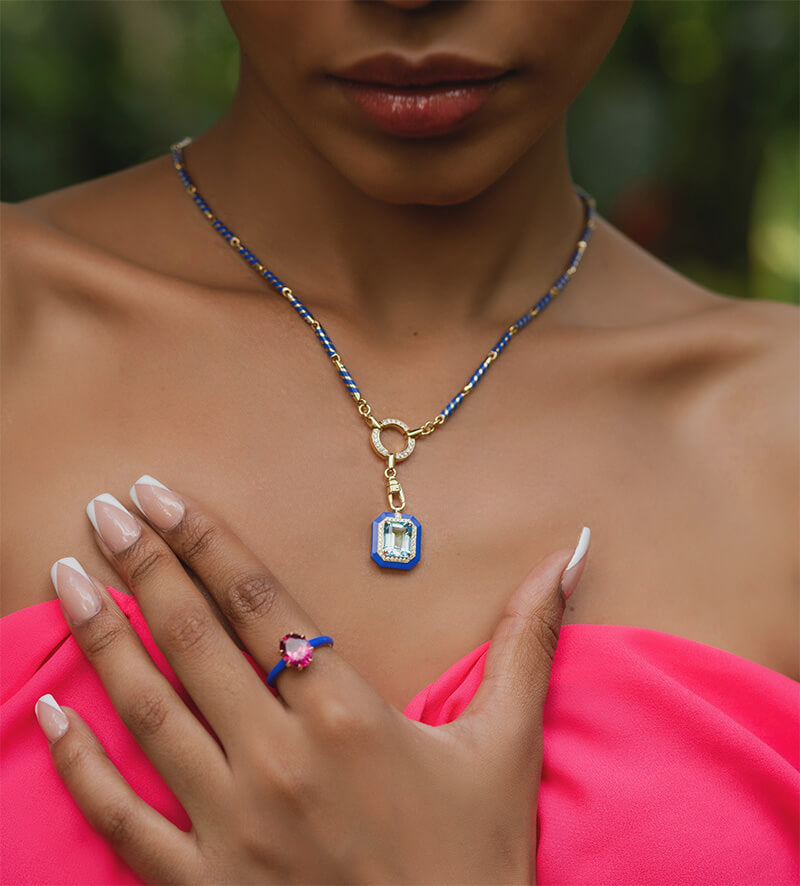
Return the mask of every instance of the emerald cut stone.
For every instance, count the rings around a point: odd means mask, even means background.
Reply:
[[[382,568],[411,569],[420,560],[421,524],[411,515],[385,512],[373,521],[372,544],[372,558]]]
[[[414,527],[410,521],[404,520],[385,520],[382,526],[383,536],[383,552],[390,557],[400,559],[409,559],[411,555],[411,549]]]

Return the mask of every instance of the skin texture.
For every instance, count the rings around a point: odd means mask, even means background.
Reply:
[[[107,490],[126,503],[129,484],[146,472],[218,513],[337,645],[337,651],[397,709],[453,662],[491,637],[513,593],[534,562],[575,544],[582,524],[592,527],[592,559],[564,614],[564,622],[627,624],[661,630],[733,652],[797,679],[797,308],[773,303],[743,303],[698,287],[637,247],[601,217],[580,269],[564,291],[510,346],[454,417],[400,467],[409,510],[424,522],[424,559],[410,574],[378,570],[368,557],[368,527],[385,506],[382,470],[352,403],[310,331],[209,227],[184,193],[167,155],[153,161],[4,209],[3,614],[53,597],[48,570],[58,557],[75,556],[99,579],[120,588],[121,579],[96,548],[82,508],[92,496]],[[504,328],[542,295],[563,271],[581,229],[581,207],[572,191],[564,133],[564,112],[605,56],[626,16],[628,3],[329,3],[230,3],[225,8],[246,53],[240,89],[229,111],[186,150],[187,167],[216,213],[319,316],[377,414],[422,424],[453,396]],[[324,74],[386,48],[415,57],[443,50],[513,67],[519,74],[457,134],[412,144],[376,131],[342,100]]]

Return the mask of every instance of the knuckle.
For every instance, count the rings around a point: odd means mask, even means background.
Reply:
[[[356,730],[356,718],[348,706],[335,699],[329,698],[319,705],[316,715],[319,728],[325,733],[332,736],[345,735]]]
[[[317,787],[309,769],[302,767],[298,764],[286,764],[279,767],[271,767],[268,777],[269,786],[272,794],[278,797],[283,805],[292,809],[297,813],[304,809],[310,809],[317,800]]]
[[[201,559],[216,548],[219,533],[219,529],[210,519],[204,516],[195,514],[188,514],[181,525],[182,531],[181,551],[184,557],[189,561]]]
[[[137,549],[135,559],[131,560],[127,568],[129,581],[133,586],[145,582],[158,570],[162,567],[168,555],[167,550],[163,547],[155,545]]]
[[[103,836],[114,846],[118,847],[130,842],[135,827],[133,814],[130,808],[126,806],[116,804],[105,808],[97,818],[97,826]]]
[[[163,725],[168,715],[168,706],[164,698],[154,693],[149,693],[134,699],[125,711],[123,718],[131,731],[134,735],[149,736],[158,732]]]
[[[271,576],[265,573],[249,574],[235,578],[231,583],[229,591],[225,597],[223,609],[226,616],[233,625],[240,625],[259,620],[269,615],[274,608],[279,595],[279,590],[275,581]]]
[[[316,727],[326,740],[332,743],[346,743],[353,744],[370,740],[376,731],[377,725],[370,715],[356,710],[350,705],[336,699],[329,698],[320,704],[315,715]]]
[[[94,620],[88,623],[92,628],[85,634],[82,646],[83,650],[87,657],[91,659],[97,658],[108,648],[119,642],[129,625],[118,617],[111,617],[100,621]]]
[[[240,847],[246,857],[257,861],[267,869],[277,874],[286,861],[285,854],[279,853],[268,831],[260,826],[258,818],[252,815],[249,807],[240,811],[233,810],[230,820],[234,843]],[[290,873],[286,878],[281,878],[272,882],[292,882]],[[224,882],[220,879],[212,882]]]
[[[537,643],[551,661],[554,657],[560,634],[561,618],[560,614],[553,612],[549,609],[536,610],[529,618],[527,627],[529,636],[532,641]]]
[[[58,769],[62,777],[69,780],[82,770],[88,769],[91,765],[94,752],[86,742],[80,740],[66,744],[62,741],[54,747],[58,747],[57,759]]]
[[[209,638],[211,629],[211,615],[194,606],[188,609],[184,607],[177,609],[165,618],[163,626],[163,635],[170,648],[180,653],[200,650]]]

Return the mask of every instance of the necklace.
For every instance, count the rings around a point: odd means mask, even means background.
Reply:
[[[336,368],[360,415],[369,428],[371,445],[378,456],[387,461],[384,473],[389,510],[380,514],[372,523],[372,558],[380,567],[405,570],[411,569],[419,562],[421,554],[421,524],[413,515],[403,512],[406,506],[404,493],[397,476],[397,465],[413,453],[417,440],[428,436],[441,427],[478,383],[515,335],[531,322],[567,284],[576,272],[595,226],[595,200],[580,188],[574,188],[585,206],[584,228],[565,271],[534,306],[508,327],[463,387],[434,418],[415,428],[396,418],[375,419],[370,405],[361,393],[325,330],[287,285],[271,272],[213,212],[197,190],[185,167],[182,150],[192,141],[186,138],[170,147],[174,166],[188,194],[211,225],[246,262],[278,291],[313,330],[321,345]],[[381,440],[382,431],[388,427],[399,431],[405,438],[404,448],[392,453]]]

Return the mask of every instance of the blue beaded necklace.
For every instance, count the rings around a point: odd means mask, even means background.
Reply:
[[[396,418],[376,419],[325,330],[308,309],[278,277],[270,271],[214,213],[199,192],[186,170],[182,151],[192,140],[188,137],[170,147],[174,166],[191,199],[221,237],[262,277],[280,293],[311,328],[336,369],[370,431],[370,440],[374,450],[387,464],[384,473],[387,484],[387,499],[390,510],[379,514],[372,523],[372,560],[382,568],[410,570],[419,562],[421,554],[421,523],[412,515],[405,512],[405,496],[397,477],[397,464],[409,457],[414,450],[417,439],[429,436],[446,421],[475,387],[512,339],[534,319],[568,283],[577,270],[595,226],[595,200],[578,186],[576,192],[584,204],[584,229],[566,269],[539,301],[508,328],[480,364],[464,386],[434,418],[415,428]],[[404,435],[405,443],[403,450],[391,452],[381,441],[381,432],[390,427]]]

